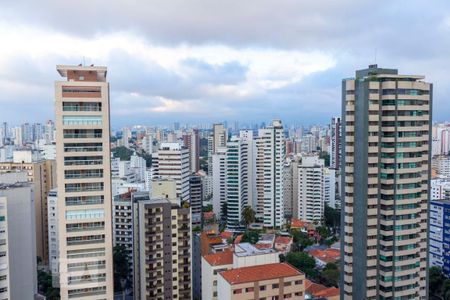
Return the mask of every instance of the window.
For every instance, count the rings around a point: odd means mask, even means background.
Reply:
[[[242,289],[237,289],[233,291],[233,294],[241,294],[242,293]]]
[[[287,286],[291,286],[291,282],[284,282],[284,286],[287,287]]]
[[[261,291],[265,291],[266,290],[266,286],[264,285],[262,286],[260,286],[259,289]]]
[[[63,125],[102,125],[102,117],[100,116],[63,116]]]
[[[279,288],[279,284],[272,284],[272,289],[278,289]]]
[[[248,287],[250,288],[246,288],[245,291],[248,292],[253,292],[254,290],[254,288],[252,287]]]
[[[295,283],[295,285],[299,285],[303,283],[302,280],[296,280]]]
[[[292,294],[285,294],[284,297],[284,299],[291,298],[292,298]]]

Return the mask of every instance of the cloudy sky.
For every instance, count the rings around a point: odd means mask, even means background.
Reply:
[[[53,117],[54,80],[58,80],[55,64],[80,64],[84,60],[86,64],[107,65],[111,88],[112,126],[139,124],[170,124],[175,121],[197,124],[225,120],[236,120],[243,123],[265,121],[279,117],[288,123],[307,124],[328,122],[331,116],[340,114],[340,79],[353,76],[355,70],[376,62],[381,66],[397,68],[404,74],[421,74],[434,84],[434,121],[450,120],[450,2],[446,0],[425,1],[291,0],[133,0],[123,1],[113,0],[41,1],[0,0],[0,120],[14,123],[43,121]]]

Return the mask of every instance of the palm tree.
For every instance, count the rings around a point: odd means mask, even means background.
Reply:
[[[247,227],[248,227],[248,225],[254,222],[255,222],[255,218],[256,214],[254,210],[249,206],[247,206],[243,209],[242,214],[242,216],[243,220]]]

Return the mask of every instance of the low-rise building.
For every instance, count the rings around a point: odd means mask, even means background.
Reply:
[[[275,239],[275,246],[274,246],[277,251],[283,254],[286,254],[291,251],[291,246],[292,248],[293,241],[292,237],[284,236],[277,236]]]
[[[305,275],[293,267],[286,263],[275,263],[262,265],[245,267],[220,272],[218,278],[218,300],[264,299],[293,299],[297,300],[304,299],[304,285]]]

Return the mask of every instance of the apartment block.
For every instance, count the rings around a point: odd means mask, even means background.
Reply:
[[[44,265],[48,264],[49,247],[48,242],[48,232],[47,197],[50,190],[56,187],[56,162],[53,160],[42,160],[34,161],[30,151],[18,151],[22,154],[19,158],[17,151],[14,151],[15,155],[15,158],[13,162],[0,162],[0,173],[11,172],[26,172],[27,176],[27,181],[34,185],[34,196],[36,229],[36,254]]]
[[[290,299],[303,300],[305,289],[304,287],[305,275],[293,267],[286,263],[277,263],[255,266],[244,267],[220,272],[218,276],[218,300],[262,299]]]
[[[303,156],[301,162],[298,166],[298,215],[299,219],[309,222],[321,222],[323,217],[325,200],[324,164],[324,160],[314,155],[309,156]]]
[[[283,183],[283,172],[285,156],[285,141],[283,125],[280,120],[274,120],[271,125],[259,130],[258,137],[255,141],[256,145],[256,191],[257,203],[256,212],[258,216],[262,218],[265,227],[281,227],[284,223],[284,206]]]
[[[36,250],[35,219],[34,186],[28,180],[28,174],[25,172],[0,173],[0,286],[0,295],[1,299],[34,299],[37,293],[37,273]]]
[[[428,207],[431,166],[431,138],[432,84],[423,81],[424,77],[415,75],[400,75],[396,69],[384,69],[372,64],[368,69],[356,71],[355,78],[342,80],[342,88],[343,160],[341,164],[343,189],[341,195],[342,202],[341,219],[342,228],[341,251],[341,299],[427,299]]]
[[[436,266],[441,267],[443,274],[448,278],[450,278],[450,200],[432,200],[430,203],[430,217],[429,221],[430,225],[429,240],[429,260],[430,266]]]
[[[190,208],[180,207],[180,198],[175,196],[175,181],[166,181],[157,183],[160,188],[152,187],[152,197],[147,200],[142,199],[138,200],[137,215],[138,220],[135,224],[134,231],[137,236],[135,240],[134,263],[135,272],[134,281],[134,299],[191,299],[192,295],[191,270],[191,229]]]
[[[60,294],[62,299],[113,299],[113,278],[111,186],[109,84],[106,80],[107,71],[106,67],[88,66],[57,66],[57,72],[68,81],[55,81],[55,91],[57,174],[59,264]]]

